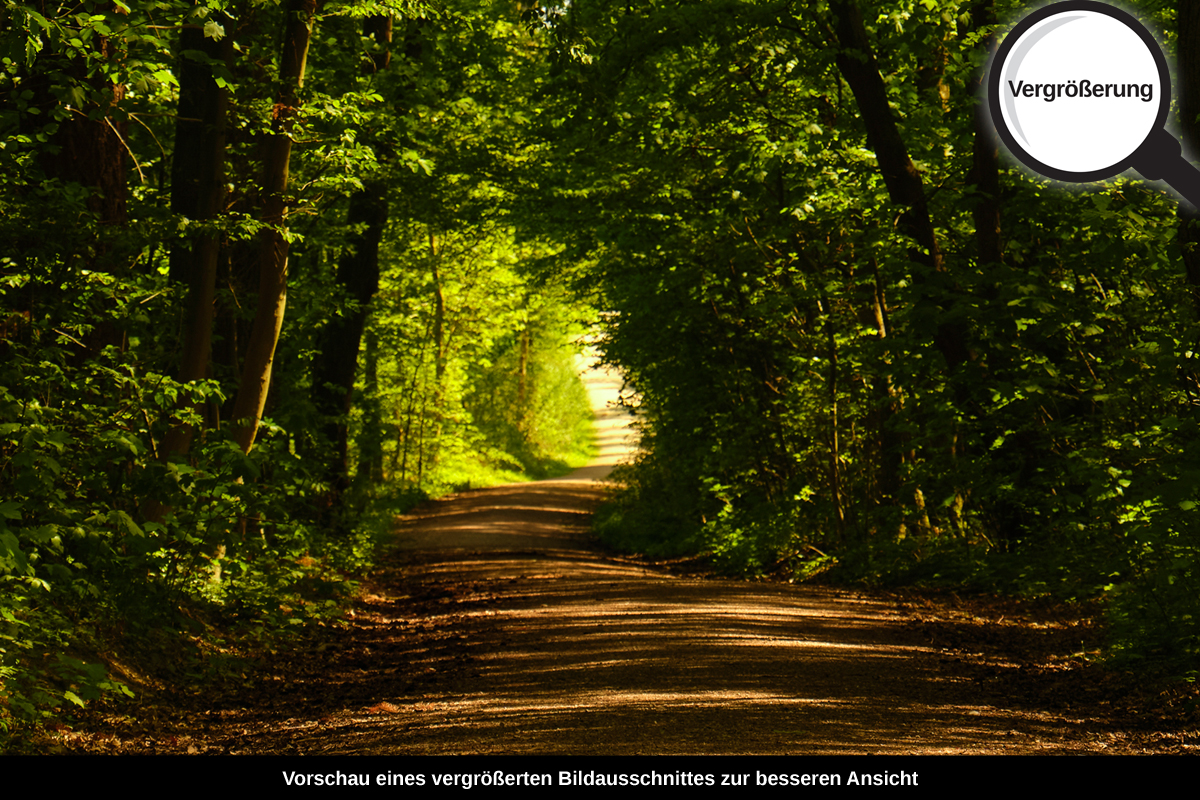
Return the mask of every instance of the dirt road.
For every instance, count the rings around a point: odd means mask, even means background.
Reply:
[[[226,752],[338,754],[728,754],[1144,752],[1157,749],[1097,711],[1106,705],[1030,700],[1012,686],[1043,686],[1033,694],[1052,696],[1057,667],[1050,643],[1078,639],[1070,621],[1024,624],[1000,639],[1026,653],[1043,652],[1038,666],[1006,662],[1004,651],[981,643],[978,654],[945,645],[962,626],[938,626],[938,615],[885,597],[824,588],[680,577],[646,564],[603,553],[589,538],[589,514],[606,490],[591,478],[605,472],[628,444],[619,415],[607,408],[602,416],[606,451],[594,466],[567,479],[473,491],[436,501],[402,521],[397,534],[400,548],[374,577],[348,628],[287,659],[257,695],[256,707],[231,709],[210,742]],[[615,389],[596,385],[598,404]],[[1013,623],[997,612],[996,631]]]

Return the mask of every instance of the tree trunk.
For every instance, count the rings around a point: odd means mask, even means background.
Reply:
[[[272,133],[264,140],[264,174],[262,182],[262,221],[267,225],[260,237],[260,271],[257,305],[232,414],[235,424],[234,439],[245,453],[252,448],[269,390],[274,356],[286,309],[287,263],[289,247],[284,226],[287,211],[286,198],[292,141],[290,133],[292,118],[299,104],[298,94],[303,83],[307,56],[316,15],[317,0],[288,0],[285,6],[285,28],[281,53],[279,97],[273,110]]]
[[[336,280],[356,305],[352,311],[331,320],[320,334],[320,353],[314,371],[314,404],[325,420],[325,438],[334,448],[326,463],[326,479],[330,489],[328,508],[332,511],[338,507],[349,484],[349,441],[348,415],[352,407],[355,376],[360,345],[373,298],[379,287],[379,249],[388,217],[388,205],[385,186],[380,181],[367,181],[362,190],[351,195],[347,219],[348,226],[364,226],[361,232],[353,237],[339,261]],[[363,71],[372,74],[385,69],[391,61],[392,17],[382,15],[368,18],[363,22],[364,35],[374,40],[375,51],[369,55]],[[379,448],[380,431],[374,430],[371,446],[380,453],[368,463],[367,473],[376,460],[382,473],[382,452]],[[373,377],[375,353],[371,352],[369,366]],[[378,407],[375,407],[375,423],[378,428]]]
[[[113,120],[112,112],[124,97],[126,88],[123,84],[111,84],[102,72],[88,73],[88,66],[81,57],[69,60],[61,56],[50,55],[43,57],[58,61],[66,77],[87,85],[100,96],[97,102],[81,109],[68,106],[69,114],[60,124],[51,141],[59,149],[55,154],[43,149],[40,157],[41,165],[47,177],[78,183],[93,190],[87,201],[87,207],[102,225],[120,225],[127,222],[126,137],[127,122]],[[53,96],[51,68],[37,73],[30,82],[37,104],[46,110],[59,103]],[[101,36],[95,39],[96,57],[111,62],[117,61],[125,55],[110,38]]]
[[[391,44],[393,37],[393,18],[389,15],[378,15],[364,19],[363,26],[364,35],[372,39],[375,50],[369,54],[369,72],[378,73],[389,66],[391,59]]]
[[[172,167],[171,203],[173,212],[197,223],[215,220],[223,211],[225,174],[225,128],[227,93],[214,79],[211,67],[184,57],[180,72],[180,94],[175,140],[175,157]],[[183,349],[178,378],[182,382],[200,381],[208,376],[212,336],[217,263],[220,243],[215,233],[202,231],[191,235],[188,241],[175,243],[170,254],[170,276],[173,281],[186,284],[188,288],[184,322]],[[180,51],[193,50],[228,64],[232,55],[231,39],[227,37],[219,41],[204,36],[200,29],[184,28],[180,37]],[[194,432],[191,426],[176,426],[166,434],[161,453],[163,458],[189,451]]]
[[[874,400],[869,422],[876,433],[876,445],[880,454],[876,480],[879,503],[894,504],[899,496],[903,458],[900,438],[895,429],[893,422],[896,412],[897,398],[891,375],[886,374],[886,369],[890,364],[885,356],[883,365],[885,374],[872,376],[869,380]],[[890,326],[887,313],[886,298],[876,257],[871,257],[873,286],[872,309],[878,337],[881,341],[888,337]]]
[[[338,265],[337,280],[355,304],[354,308],[329,322],[321,333],[320,355],[315,365],[314,382],[314,398],[317,409],[325,421],[325,437],[335,448],[327,461],[327,479],[333,493],[331,503],[336,505],[342,492],[348,487],[348,415],[351,409],[358,354],[372,299],[379,287],[379,249],[387,219],[388,207],[383,184],[368,181],[363,190],[352,195],[347,220],[350,225],[364,225],[363,230],[352,238]]]
[[[383,438],[384,432],[378,395],[378,337],[373,329],[365,332],[364,364],[365,398],[363,416],[362,435],[360,441],[360,457],[356,480],[360,483],[369,485],[381,482],[383,478]]]
[[[46,178],[86,188],[85,207],[99,227],[94,227],[88,219],[60,218],[56,222],[74,227],[67,235],[65,261],[77,258],[90,270],[117,274],[128,272],[134,257],[129,248],[117,246],[118,235],[128,220],[127,199],[127,122],[113,116],[126,94],[125,84],[112,82],[101,64],[117,65],[125,58],[124,41],[119,37],[96,36],[87,41],[93,52],[88,56],[56,52],[48,46],[39,54],[29,76],[19,80],[19,91],[28,93],[30,104],[40,113],[23,115],[22,132],[33,137],[43,136],[46,124],[58,120],[47,147],[38,147],[37,162]],[[83,337],[73,359],[76,364],[99,355],[108,345],[124,350],[125,334],[111,314],[99,310],[95,324]],[[27,306],[32,316],[39,291],[32,287],[28,290],[18,289],[10,301],[17,307]],[[59,94],[73,84],[83,90],[85,99],[74,105]],[[36,5],[42,14],[54,16],[43,1]],[[51,208],[48,213],[55,216],[66,208]],[[31,241],[30,250],[39,247]]]
[[[882,176],[892,201],[905,209],[900,216],[900,227],[918,245],[909,252],[912,260],[937,272],[945,272],[944,262],[926,200],[922,178],[911,159],[890,108],[885,87],[864,26],[860,9],[854,0],[836,0],[830,4],[835,16],[835,32],[839,48],[835,58],[839,70],[851,88],[865,126],[869,145],[875,152]],[[939,321],[934,341],[951,369],[967,361],[969,356],[965,326],[958,322]]]
[[[437,250],[435,236],[431,230],[429,234],[429,245],[433,294],[434,312],[432,323],[432,332],[434,351],[435,378],[438,395],[438,407],[440,408],[442,385],[447,365],[447,356],[445,338],[445,301],[440,273],[440,267],[439,263],[440,255]]]
[[[998,141],[983,94],[979,92],[974,109],[974,132],[971,175],[968,181],[975,186],[976,204],[973,210],[979,265],[1003,263],[1003,244],[1001,236],[1001,214]],[[972,11],[972,24],[976,29],[995,24],[992,0],[983,0]],[[979,45],[986,51],[990,50],[993,39],[990,35]],[[975,89],[980,89],[984,79],[982,74]]]
[[[839,431],[838,394],[839,362],[834,324],[835,317],[832,306],[826,298],[825,303],[828,312],[825,324],[828,343],[828,352],[829,374],[828,380],[829,400],[829,467],[831,490],[834,504],[836,528],[839,540],[845,544],[846,522],[841,476]]]

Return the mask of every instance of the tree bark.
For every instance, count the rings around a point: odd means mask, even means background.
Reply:
[[[975,186],[976,204],[973,209],[979,263],[983,265],[1003,263],[1003,244],[1001,236],[1001,213],[998,140],[982,92],[978,92],[985,77],[981,75],[976,86],[978,94],[974,109],[974,131],[971,174],[969,180]],[[972,11],[972,24],[976,29],[995,24],[992,0],[982,0]],[[990,36],[980,44],[984,51],[989,51],[994,37]]]
[[[367,182],[363,190],[352,195],[347,220],[350,225],[363,225],[363,230],[352,238],[338,265],[337,281],[354,302],[354,307],[343,315],[332,319],[322,331],[320,349],[314,372],[314,398],[317,409],[325,420],[325,437],[333,446],[333,452],[327,462],[327,479],[333,493],[331,501],[334,505],[349,484],[347,416],[351,409],[358,354],[371,303],[379,284],[379,248],[387,221],[388,207],[384,186],[377,182]]]
[[[124,97],[126,88],[123,84],[111,84],[102,72],[88,73],[88,65],[80,58],[69,60],[51,55],[50,60],[59,59],[64,73],[71,78],[87,85],[100,96],[97,102],[81,109],[68,107],[69,114],[59,125],[51,142],[58,147],[54,153],[43,150],[40,157],[41,165],[47,177],[78,183],[93,190],[87,201],[87,207],[102,225],[120,225],[127,222],[126,136],[128,123],[119,119],[114,120],[112,113]],[[35,95],[46,98],[40,105],[47,109],[59,103],[52,97],[50,68],[37,73],[30,83]],[[110,38],[101,36],[95,38],[97,58],[111,62],[123,58],[123,53]],[[99,110],[99,118],[92,118],[90,113]]]
[[[232,414],[235,426],[234,439],[245,453],[252,449],[270,386],[274,355],[285,314],[289,244],[284,226],[287,211],[286,198],[292,141],[290,133],[292,119],[299,104],[299,91],[303,84],[307,56],[316,15],[317,0],[288,0],[285,6],[285,27],[281,55],[279,96],[272,112],[272,133],[264,140],[264,171],[262,183],[262,221],[267,224],[260,237],[260,271],[257,305]]]
[[[374,40],[375,50],[369,54],[369,68],[372,73],[378,73],[389,66],[391,59],[391,44],[393,37],[393,18],[389,15],[378,15],[364,19],[363,28],[364,35]]]
[[[325,439],[335,447],[327,462],[326,478],[330,487],[329,508],[335,510],[349,484],[349,433],[347,416],[351,410],[359,350],[370,311],[370,304],[379,287],[379,250],[387,220],[389,209],[385,186],[379,181],[369,181],[350,198],[347,222],[350,226],[363,226],[362,231],[353,237],[340,259],[336,277],[337,282],[355,303],[353,310],[330,321],[320,334],[320,352],[314,372],[314,401],[318,411],[325,419]],[[391,15],[378,15],[363,20],[363,34],[373,40],[373,49],[363,66],[363,73],[372,75],[386,69],[391,61],[393,22]],[[371,403],[369,430],[364,432],[371,454],[364,454],[368,483],[382,473],[381,427],[377,404]],[[368,380],[373,383],[376,361],[375,339],[368,342]],[[384,159],[376,145],[378,161]]]
[[[865,126],[869,145],[874,151],[891,200],[904,209],[899,220],[901,228],[918,245],[909,252],[912,260],[937,272],[945,272],[944,261],[926,200],[922,178],[911,159],[889,105],[886,89],[864,26],[860,9],[854,0],[835,0],[830,4],[835,17],[835,34],[839,48],[835,58],[839,70],[851,88]],[[951,369],[969,360],[966,332],[962,323],[939,321],[934,342]]]
[[[38,56],[31,75],[19,87],[32,93],[32,104],[42,113],[26,118],[38,129],[55,119],[59,122],[50,139],[51,148],[39,147],[37,160],[46,178],[77,184],[89,190],[84,205],[99,227],[77,219],[58,218],[57,223],[78,227],[76,231],[65,233],[71,251],[66,260],[77,258],[91,270],[120,274],[129,272],[134,259],[132,248],[120,241],[121,232],[128,221],[127,140],[128,123],[117,111],[126,94],[126,85],[113,82],[105,66],[116,67],[126,56],[124,39],[97,35],[87,42],[92,49],[90,56],[72,55],[46,48]],[[81,347],[74,355],[74,364],[99,355],[108,346],[125,349],[125,331],[112,315],[101,310],[92,329],[81,338]],[[59,93],[73,84],[83,90],[85,99],[75,105],[63,100]],[[37,6],[44,15],[56,14],[40,1]],[[54,208],[48,212],[54,216],[64,209]]]
[[[364,353],[365,361],[364,370],[365,394],[366,398],[363,409],[362,435],[359,441],[360,455],[359,467],[355,479],[358,483],[369,485],[383,481],[383,439],[384,431],[378,394],[378,339],[373,329],[364,333],[365,343]]]
[[[221,214],[224,201],[227,91],[216,83],[210,66],[184,57],[179,77],[180,93],[175,139],[175,157],[172,167],[171,203],[173,212],[196,222],[211,222]],[[173,281],[186,284],[188,288],[184,322],[183,348],[178,377],[181,382],[199,381],[207,377],[211,349],[219,241],[216,233],[201,231],[174,245],[170,255],[170,276]],[[184,28],[180,36],[180,51],[194,50],[228,64],[232,55],[231,39],[226,37],[219,41],[206,37],[200,29]],[[166,434],[161,452],[163,458],[188,451],[194,434],[192,426],[176,426]]]
[[[1001,236],[1001,213],[998,148],[995,131],[991,127],[990,117],[981,99],[975,109],[972,170],[970,180],[975,187],[976,201],[973,212],[979,261],[981,265],[1003,263],[1003,244]]]
[[[897,398],[891,375],[886,374],[887,363],[885,358],[885,374],[870,376],[874,404],[870,416],[871,426],[876,432],[876,440],[879,453],[879,467],[876,474],[876,482],[879,502],[893,504],[899,496],[903,458],[900,437],[896,431],[892,421],[896,413]],[[877,259],[871,256],[873,289],[872,308],[878,338],[882,341],[888,337],[890,326],[887,313],[886,299]]]

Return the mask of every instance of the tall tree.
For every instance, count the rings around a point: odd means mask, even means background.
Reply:
[[[360,346],[373,299],[380,285],[380,248],[387,222],[389,207],[387,196],[388,188],[383,178],[376,176],[366,180],[362,188],[351,194],[346,224],[355,230],[338,261],[336,282],[353,304],[346,312],[332,318],[319,334],[318,355],[314,365],[313,398],[318,413],[324,418],[325,438],[333,448],[326,458],[326,480],[330,487],[329,507],[336,510],[349,483],[349,414],[351,410]],[[375,48],[363,62],[364,72],[373,79],[389,66],[392,60],[393,19],[389,16],[372,16],[363,21],[363,32]],[[420,52],[415,25],[410,28],[405,55],[415,58]],[[375,142],[377,162],[394,162],[383,143]]]
[[[263,172],[261,187],[263,229],[260,235],[258,264],[259,276],[257,304],[232,414],[236,426],[233,438],[246,453],[252,448],[270,388],[273,363],[286,308],[289,240],[286,228],[288,180],[293,141],[291,132],[299,106],[309,49],[316,18],[318,0],[287,0],[284,7],[284,29],[280,55],[277,94],[271,113],[271,133],[263,138]]]
[[[834,17],[834,28],[839,49],[836,56],[838,68],[853,92],[867,133],[867,139],[878,160],[881,173],[893,202],[905,210],[900,215],[901,225],[917,245],[911,252],[912,259],[936,272],[945,273],[946,266],[927,200],[923,178],[913,162],[895,119],[858,3],[854,0],[834,0],[829,4]],[[937,325],[935,342],[951,370],[969,359],[967,330],[961,321],[941,319]]]
[[[219,14],[217,25],[206,28],[198,23],[183,27],[180,33],[179,97],[171,178],[171,211],[189,220],[189,227],[199,229],[172,245],[169,267],[172,280],[187,287],[187,298],[184,311],[183,340],[178,379],[185,383],[208,378],[220,238],[212,227],[224,209],[225,188],[226,119],[228,100],[225,77],[217,71],[222,67],[227,74],[232,55],[232,19]],[[195,430],[189,425],[179,425],[167,432],[161,450],[164,457],[188,451]]]

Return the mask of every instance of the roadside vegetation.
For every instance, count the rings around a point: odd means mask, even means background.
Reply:
[[[1191,680],[1200,668],[1200,223],[1192,209],[1135,175],[1073,192],[1017,170],[999,151],[978,91],[989,48],[1027,6],[1010,0],[574,2],[86,0],[7,4],[0,18],[0,732],[15,743],[103,697],[126,698],[136,687],[219,674],[237,638],[274,637],[332,616],[370,563],[391,516],[425,497],[491,482],[552,475],[587,460],[590,416],[574,363],[578,340],[598,324],[601,349],[636,398],[643,448],[598,528],[611,545],[657,555],[703,555],[727,573],[891,585],[952,585],[1100,603],[1107,616],[1109,661]],[[1191,4],[1131,3],[1162,42],[1180,82],[1172,122],[1188,143],[1200,142],[1200,14]]]

